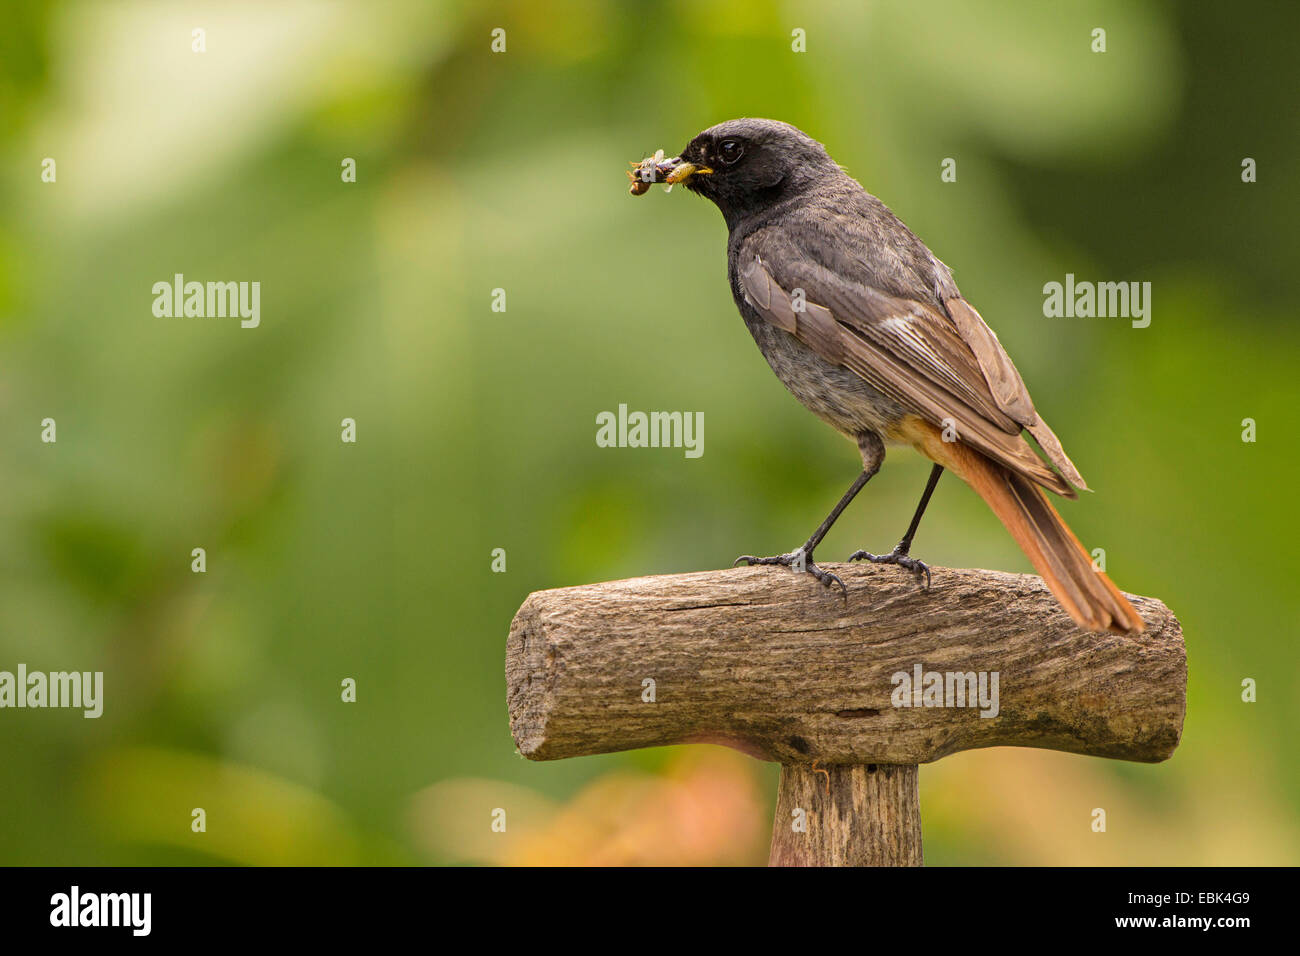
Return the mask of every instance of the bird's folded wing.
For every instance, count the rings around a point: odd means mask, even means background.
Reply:
[[[1046,422],[1038,415],[1021,377],[996,335],[973,307],[960,296],[944,299],[944,305],[952,321],[975,356],[991,391],[1000,408],[1028,430],[1050,461],[1072,486],[1087,490],[1085,481]]]
[[[743,294],[760,314],[804,343],[824,359],[854,371],[870,385],[939,428],[954,422],[959,439],[1044,487],[1071,498],[1077,496],[1071,485],[1087,487],[1047,425],[1037,415],[1022,381],[993,332],[963,299],[950,299],[946,304],[955,314],[951,318],[920,302],[888,295],[865,284],[850,281],[809,261],[780,256],[787,291],[760,256],[751,254],[739,266]],[[1050,469],[1020,433],[1027,428],[1061,474]]]

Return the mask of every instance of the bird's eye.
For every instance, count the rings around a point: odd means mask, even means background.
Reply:
[[[738,140],[725,140],[720,143],[719,148],[719,154],[723,161],[728,164],[733,164],[739,160],[744,152],[743,146]]]

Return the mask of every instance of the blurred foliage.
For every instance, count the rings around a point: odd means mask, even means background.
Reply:
[[[509,618],[530,590],[622,576],[725,566],[741,551],[778,552],[802,540],[856,472],[857,454],[781,390],[743,330],[725,285],[725,230],[716,210],[681,192],[628,198],[625,164],[734,115],[780,117],[809,131],[932,246],[999,334],[1096,493],[1061,510],[1123,588],[1164,598],[1185,625],[1191,681],[1184,742],[1170,763],[1150,767],[1013,749],[958,755],[921,774],[929,863],[1297,863],[1296,630],[1296,510],[1285,487],[1300,455],[1285,434],[1296,407],[1297,125],[1291,119],[1296,5],[1129,2],[680,2],[401,3],[27,3],[8,13],[0,45],[0,435],[0,668],[105,670],[106,713],[0,712],[0,859],[8,863],[761,862],[776,769],[711,748],[670,749],[533,765],[515,755],[506,722],[502,657]],[[1023,556],[973,495],[953,481],[941,485],[915,549],[934,564],[1029,570]],[[909,516],[929,465],[900,451],[823,545],[825,558],[893,543]],[[1042,318],[1042,285],[1065,276],[1153,282],[1153,324]],[[706,454],[596,448],[594,414],[618,407],[704,411]],[[262,282],[262,324],[153,317],[151,287],[174,275]],[[509,843],[487,845],[494,808],[518,809]],[[1091,807],[1110,807],[1110,833],[1088,831]],[[357,419],[358,444],[339,442],[341,418]],[[1259,680],[1259,703],[1240,702],[1242,678]],[[339,703],[342,678],[357,679],[358,703]],[[1244,156],[1259,161],[1259,183],[1240,182]],[[58,420],[58,443],[39,442],[42,418]],[[190,573],[193,547],[207,548],[207,574]],[[490,30],[507,29],[507,53],[490,53]],[[939,181],[942,158],[957,158],[957,183]],[[357,159],[358,182],[340,182],[342,157]],[[208,833],[189,832],[196,806],[208,809]],[[507,574],[489,571],[494,547],[507,549]],[[1095,26],[1107,29],[1108,52],[1089,52]],[[1239,439],[1245,417],[1260,423],[1257,444]],[[57,159],[58,183],[40,182],[45,156]],[[207,53],[190,51],[192,28],[207,29]],[[807,53],[790,52],[792,28],[807,30]],[[507,289],[508,312],[490,311],[492,289]]]

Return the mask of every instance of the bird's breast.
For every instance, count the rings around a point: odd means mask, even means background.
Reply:
[[[737,304],[753,338],[778,379],[804,406],[842,433],[853,438],[869,430],[890,440],[906,413],[903,407],[878,391],[849,369],[828,362],[794,336],[768,322],[738,296]]]

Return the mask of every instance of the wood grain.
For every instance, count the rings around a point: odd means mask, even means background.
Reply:
[[[918,787],[918,766],[869,765],[833,766],[818,771],[805,766],[782,765],[769,861],[769,866],[922,866],[923,859]]]
[[[758,567],[647,577],[537,592],[527,598],[509,629],[506,669],[510,726],[520,752],[531,759],[553,759],[686,742],[718,742],[786,765],[911,765],[982,746],[1017,745],[1146,762],[1168,758],[1180,739],[1185,707],[1186,659],[1180,623],[1159,600],[1129,595],[1149,630],[1135,638],[1077,629],[1037,577],[988,571],[933,568],[933,587],[923,589],[909,573],[892,566],[832,565],[848,586],[848,597],[783,568]],[[999,673],[998,716],[981,718],[978,708],[893,706],[894,675],[919,665],[926,671]]]

